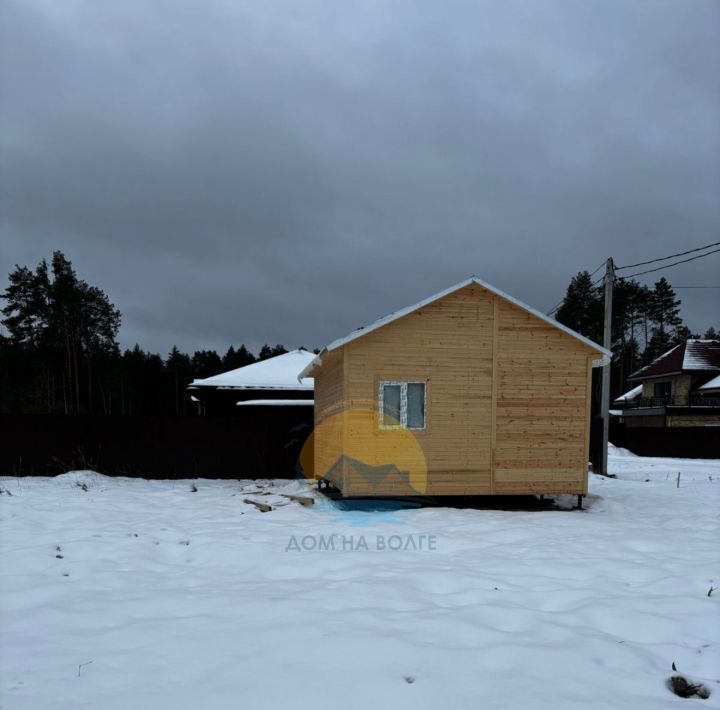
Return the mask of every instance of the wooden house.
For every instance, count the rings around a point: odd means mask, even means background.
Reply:
[[[561,494],[587,494],[592,368],[609,362],[608,351],[478,278],[474,277],[330,343],[300,374],[315,377],[314,478],[350,497],[426,495]]]

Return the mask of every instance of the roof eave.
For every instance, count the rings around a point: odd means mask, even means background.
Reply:
[[[328,348],[324,348],[321,352],[315,356],[298,375],[298,380],[300,383],[303,379],[311,377],[313,372],[315,368],[320,366],[322,362],[321,356],[328,351]]]
[[[299,381],[298,385],[292,384],[275,385],[267,384],[260,384],[238,385],[233,386],[229,385],[205,385],[195,386],[189,385],[186,389],[196,391],[201,389],[208,390],[234,391],[257,390],[291,390],[312,391],[314,388],[314,384],[304,384]]]
[[[657,373],[653,374],[636,374],[628,376],[628,381],[637,381],[667,377],[675,376],[683,374],[687,372],[692,372],[689,370],[676,370],[674,371]]]

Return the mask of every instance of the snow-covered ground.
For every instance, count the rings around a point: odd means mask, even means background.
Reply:
[[[720,462],[641,458],[615,451],[610,462],[617,479],[593,477],[586,510],[516,511],[435,508],[373,512],[341,510],[320,498],[309,508],[283,496],[304,490],[298,482],[195,481],[151,481],[109,478],[82,471],[53,478],[0,478],[0,686],[2,710],[61,708],[71,710],[327,708],[471,708],[633,708],[720,707],[720,590],[708,597],[710,587],[720,587]],[[710,687],[711,698],[680,700],[665,687],[674,661],[679,672]],[[244,499],[280,506],[265,514]]]

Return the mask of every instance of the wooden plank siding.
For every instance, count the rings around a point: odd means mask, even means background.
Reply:
[[[323,355],[321,365],[314,371],[316,416],[315,476],[328,478],[347,495],[470,495],[548,493],[586,493],[590,362],[598,354],[587,346],[522,309],[473,283]],[[382,430],[376,422],[380,381],[426,381],[426,430],[411,433],[424,458],[428,473],[420,490],[404,490],[394,474],[379,485],[369,487],[366,475],[344,459],[329,477],[328,473],[340,449],[348,459],[378,466],[394,464],[386,458],[391,437],[397,437],[397,430]],[[343,410],[341,427],[323,432],[319,427],[329,412]],[[334,445],[324,439],[335,437]]]
[[[426,430],[421,432],[413,432],[424,453],[428,473],[426,489],[417,492],[431,494],[490,493],[493,295],[473,284],[346,345],[346,406],[351,410],[366,403],[377,407],[379,383],[384,380],[425,381],[427,389]],[[377,460],[376,450],[383,445],[382,438],[395,436],[394,432],[371,426],[369,421],[350,416],[346,435],[356,449],[366,449],[371,460]],[[348,488],[359,492],[367,484],[358,476],[349,476]]]
[[[497,436],[495,453],[494,492],[498,494],[541,493],[587,493],[587,449],[586,426],[589,420],[588,398],[589,366],[594,355],[591,349],[511,303],[500,301],[498,316],[498,394],[496,406]]]
[[[322,369],[316,374],[320,376],[321,387],[316,388],[314,396],[314,469],[316,478],[325,478],[338,487],[342,488],[342,461],[338,462],[342,454],[344,442],[343,416],[344,398],[344,381],[343,350],[327,353],[323,358]]]

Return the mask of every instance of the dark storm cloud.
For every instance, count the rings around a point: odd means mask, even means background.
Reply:
[[[542,310],[555,305],[575,271],[596,268],[609,254],[625,264],[715,241],[720,230],[720,5],[714,2],[365,2],[138,2],[106,3],[54,0],[6,1],[0,9],[0,133],[2,184],[0,267],[5,274],[15,262],[34,263],[59,247],[72,259],[81,276],[105,288],[125,315],[121,340],[166,352],[174,342],[187,349],[268,342],[318,346],[369,320],[435,292],[474,273]],[[689,326],[700,329],[719,322],[718,291],[680,291]],[[718,256],[668,271],[672,284],[718,284]]]

